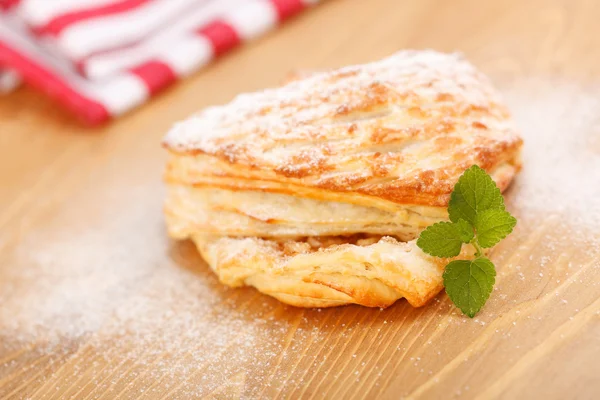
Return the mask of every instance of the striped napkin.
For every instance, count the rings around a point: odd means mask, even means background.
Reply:
[[[318,0],[0,0],[0,92],[6,92],[17,86],[20,80],[44,92],[89,124],[97,124],[134,108],[179,78],[191,74],[214,58],[243,42],[259,36]]]

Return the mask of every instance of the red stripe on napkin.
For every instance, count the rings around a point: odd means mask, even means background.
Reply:
[[[168,85],[176,80],[176,76],[173,70],[169,66],[162,62],[153,60],[145,63],[130,70],[130,72],[134,74],[144,81],[150,94],[153,95]]]
[[[7,10],[11,9],[15,7],[19,4],[21,0],[0,0],[0,10]]]
[[[220,55],[236,46],[240,43],[240,37],[234,28],[229,24],[221,20],[217,20],[204,27],[197,31],[199,33],[208,38],[213,46],[214,54],[216,56]]]
[[[296,14],[302,10],[305,6],[301,0],[271,0],[271,1],[275,8],[278,14],[279,20],[280,22]]]

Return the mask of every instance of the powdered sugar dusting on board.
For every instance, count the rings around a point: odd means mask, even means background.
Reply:
[[[511,193],[511,200],[524,214],[530,211],[543,211],[547,213],[559,213],[568,217],[570,223],[576,226],[598,227],[600,223],[600,98],[598,94],[600,90],[600,84],[583,87],[574,83],[556,81],[554,86],[549,86],[546,81],[531,79],[519,81],[514,91],[507,91],[506,97],[518,126],[536,127],[522,132],[524,139],[523,156],[523,169],[517,178]],[[531,97],[525,99],[522,93],[529,93]],[[526,106],[523,101],[529,102]]]
[[[208,394],[224,385],[226,393],[253,380],[255,389],[264,384],[281,385],[286,375],[261,375],[254,372],[266,369],[287,347],[288,355],[308,343],[319,343],[325,335],[310,324],[297,324],[303,310],[280,307],[276,301],[251,290],[229,289],[220,284],[189,242],[177,243],[166,240],[161,217],[161,198],[152,198],[142,189],[130,193],[129,199],[143,207],[106,209],[85,221],[77,214],[67,222],[64,216],[57,216],[56,224],[70,223],[69,232],[58,235],[56,228],[29,234],[5,265],[27,265],[22,269],[7,269],[2,273],[6,280],[0,283],[0,349],[16,351],[31,343],[39,353],[55,357],[73,350],[73,344],[84,343],[91,350],[76,368],[91,369],[98,392],[108,390],[107,395],[117,397],[111,390],[122,379],[126,381],[138,379],[135,369],[128,369],[129,364],[147,367],[147,376],[139,378],[140,384],[157,396],[167,396],[172,389],[188,398]],[[80,214],[89,214],[88,206],[93,200],[84,198],[74,200],[82,204]],[[135,226],[146,226],[142,240],[130,231]],[[113,367],[120,371],[115,377],[104,377]],[[297,347],[290,347],[287,338],[290,330]],[[91,257],[95,249],[104,249],[101,257]],[[125,366],[121,370],[115,360],[124,360]],[[149,213],[156,222],[149,226],[147,220]],[[106,360],[113,362],[105,372]],[[100,202],[111,203],[107,198],[99,198]],[[11,368],[9,364],[0,364],[0,368]]]

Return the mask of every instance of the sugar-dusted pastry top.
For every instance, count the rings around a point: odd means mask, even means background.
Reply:
[[[424,51],[402,51],[380,61],[310,75],[277,88],[241,95],[226,105],[208,108],[174,127],[164,139],[164,145],[173,153],[165,175],[168,183],[181,185],[218,187],[228,190],[264,190],[287,194],[301,193],[302,197],[367,205],[391,203],[444,207],[460,174],[471,165],[478,164],[492,175],[501,189],[506,188],[520,167],[519,157],[522,140],[513,128],[509,115],[488,79],[458,55]]]

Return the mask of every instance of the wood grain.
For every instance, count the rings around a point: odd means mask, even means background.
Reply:
[[[600,398],[600,200],[600,169],[591,168],[600,157],[600,3],[594,0],[466,1],[331,0],[298,18],[276,32],[226,56],[137,111],[100,129],[88,130],[44,98],[26,87],[0,100],[0,399],[230,398],[318,399],[374,398],[589,399]],[[172,123],[207,105],[227,101],[237,93],[275,85],[292,70],[325,68],[376,59],[402,48],[433,48],[444,51],[459,50],[490,76],[504,94],[525,137],[524,171],[507,195],[508,206],[519,219],[518,229],[491,255],[499,269],[497,287],[485,309],[473,320],[462,317],[442,293],[427,307],[415,309],[402,301],[385,310],[350,307],[322,310],[304,310],[287,307],[250,289],[228,289],[219,284],[189,242],[174,243],[165,236],[161,207],[164,191],[160,181],[165,155],[158,142]]]

